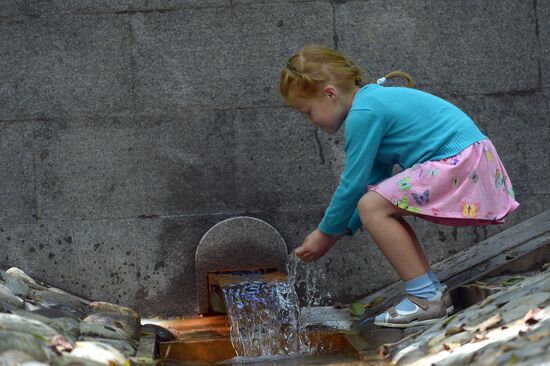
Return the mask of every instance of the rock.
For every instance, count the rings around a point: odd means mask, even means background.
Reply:
[[[45,287],[37,283],[34,279],[29,276],[23,271],[18,268],[14,267],[10,267],[6,272],[8,274],[14,277],[16,277],[20,279],[26,283],[31,289],[35,289],[40,290],[44,289]]]
[[[89,305],[93,312],[103,312],[116,313],[132,317],[139,325],[140,321],[140,317],[138,313],[134,310],[129,308],[113,304],[105,302],[93,302]]]
[[[67,292],[58,288],[53,287],[49,287],[46,289],[52,292],[72,298],[75,301],[82,304],[89,306],[92,302],[86,299]]]
[[[33,362],[34,360],[32,356],[27,353],[17,350],[8,350],[10,351],[0,352],[0,366],[6,366],[19,365],[26,362]]]
[[[28,296],[30,299],[34,300],[36,304],[47,308],[60,310],[68,312],[79,319],[83,319],[86,315],[88,311],[88,306],[73,296],[70,296],[65,293],[60,293],[56,291],[49,290],[31,290]]]
[[[128,334],[129,338],[138,339],[140,334],[141,330],[140,324],[134,318],[124,314],[118,313],[94,312],[81,321],[84,323],[97,324],[107,326],[113,328],[118,328]]]
[[[18,332],[29,333],[33,335],[37,335],[48,339],[54,335],[58,334],[58,331],[48,325],[41,322],[37,320],[25,318],[19,315],[14,314],[0,313],[0,331],[9,331]]]
[[[126,361],[126,357],[119,351],[112,346],[103,343],[86,341],[81,341],[76,343],[75,349],[71,352],[71,356],[90,360],[101,364],[108,365],[112,362],[118,365],[123,365]]]
[[[18,315],[27,319],[33,319],[41,322],[55,329],[58,333],[63,335],[67,337],[73,343],[75,342],[80,334],[80,326],[79,322],[71,318],[48,318],[39,314],[35,312],[28,312],[20,310],[12,311],[12,314]]]
[[[13,294],[9,288],[2,284],[0,284],[0,303],[5,310],[20,309],[24,307],[24,301],[19,298]]]
[[[89,359],[72,356],[73,355],[69,354],[67,355],[63,355],[63,357],[57,359],[55,365],[58,366],[104,366],[105,364],[93,361]]]
[[[0,282],[4,282],[5,286],[8,287],[13,294],[20,297],[26,297],[30,290],[29,286],[25,282],[19,278],[8,273],[0,270]]]
[[[145,324],[141,326],[141,334],[144,335],[155,335],[161,343],[162,342],[172,341],[176,339],[175,335],[165,328],[155,324]]]
[[[135,355],[137,348],[134,344],[128,341],[121,340],[117,340],[105,338],[86,337],[82,337],[81,341],[90,341],[103,343],[111,346],[118,350],[127,357],[130,357]]]
[[[33,311],[40,309],[41,309],[41,307],[37,305],[35,305],[27,301],[26,300],[24,306],[25,310],[30,312]]]
[[[508,323],[520,319],[525,316],[527,312],[531,309],[536,307],[542,303],[550,299],[550,293],[537,293],[525,296],[512,300],[505,305],[500,309],[501,314],[503,323]]]
[[[63,309],[50,308],[46,308],[38,306],[37,306],[35,310],[31,311],[34,313],[45,317],[54,319],[55,318],[71,318],[75,320],[80,321],[80,319],[71,312],[62,310]]]
[[[26,353],[31,356],[33,360],[44,362],[47,362],[49,353],[46,343],[42,341],[34,335],[11,330],[8,331],[4,330],[0,330],[0,354],[7,351],[18,351]]]
[[[80,325],[80,330],[81,336],[101,337],[103,338],[116,339],[130,341],[131,337],[128,333],[123,330],[119,328],[107,326],[100,324],[95,324],[91,323],[81,322]]]

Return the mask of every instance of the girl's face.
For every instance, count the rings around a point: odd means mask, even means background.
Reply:
[[[349,106],[342,94],[333,86],[327,85],[323,90],[322,94],[311,98],[298,98],[291,104],[293,108],[306,115],[311,122],[321,128],[329,134],[333,134],[337,132],[342,123],[346,117],[351,105],[351,100]]]

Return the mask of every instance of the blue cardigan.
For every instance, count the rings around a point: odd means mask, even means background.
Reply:
[[[344,169],[340,177],[340,182],[318,227],[321,232],[334,235],[343,235],[348,227],[351,231],[351,236],[362,225],[357,212],[357,203],[367,190],[367,185],[377,183],[391,176],[394,164],[399,164],[404,170],[427,160],[440,160],[457,154],[471,144],[486,138],[468,116],[454,105],[438,97],[416,89],[401,87],[383,87],[376,84],[369,84],[362,87],[355,95],[349,112],[343,124],[345,128],[345,152]]]

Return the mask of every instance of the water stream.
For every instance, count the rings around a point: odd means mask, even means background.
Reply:
[[[245,276],[240,283],[225,285],[223,289],[230,325],[231,341],[239,358],[297,355],[310,354],[318,349],[319,345],[313,347],[305,329],[301,324],[301,311],[295,285],[305,286],[306,302],[307,307],[320,305],[321,297],[329,295],[321,293],[319,284],[324,278],[324,273],[321,268],[311,265],[306,265],[304,278],[299,277],[298,267],[304,265],[293,252],[289,256],[287,262],[288,280],[284,281],[280,280],[265,282],[254,280],[248,281]]]

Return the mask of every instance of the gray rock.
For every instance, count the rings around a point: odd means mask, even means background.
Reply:
[[[0,313],[0,330],[4,331],[8,331],[21,332],[28,333],[46,338],[50,338],[50,337],[59,333],[57,330],[46,324],[40,321],[32,319],[26,318],[22,316],[14,314]]]
[[[157,337],[161,342],[172,341],[176,339],[176,337],[167,329],[158,325],[154,324],[143,324],[141,327],[141,335],[153,335]]]
[[[15,309],[19,309],[24,307],[24,301],[19,298],[12,293],[9,288],[2,284],[0,284],[0,303],[4,309],[8,310]]]
[[[80,325],[80,332],[81,336],[101,337],[103,338],[116,339],[130,341],[132,337],[128,333],[123,330],[116,327],[104,326],[106,325],[81,322]]]
[[[123,354],[128,357],[134,356],[136,352],[137,348],[133,342],[122,340],[118,340],[105,338],[89,337],[82,337],[81,341],[88,341],[97,342],[110,345],[119,351]]]
[[[6,269],[6,273],[14,277],[16,277],[20,279],[26,283],[30,288],[40,290],[45,289],[45,287],[37,283],[34,279],[29,276],[23,271],[16,267],[12,267],[7,270]]]
[[[113,313],[127,316],[133,318],[135,322],[140,323],[140,315],[134,310],[129,308],[106,302],[95,301],[89,304],[90,308],[95,312]]]
[[[8,350],[10,351],[0,352],[0,366],[7,366],[20,365],[24,363],[28,363],[34,361],[33,357],[27,353],[17,350]]]
[[[109,364],[111,361],[119,365],[123,365],[126,361],[126,357],[122,353],[112,346],[110,345],[98,342],[82,341],[76,343],[76,346],[71,353],[71,356],[77,357],[90,360],[102,364]]]
[[[87,305],[74,297],[64,293],[55,292],[48,289],[49,290],[31,290],[29,294],[29,298],[35,301],[37,305],[39,305],[43,307],[65,311],[70,313],[77,318],[82,319],[86,316],[88,309]]]
[[[35,312],[30,312],[20,310],[16,311],[12,311],[12,314],[18,315],[24,318],[29,319],[33,319],[37,321],[41,322],[51,327],[56,330],[60,334],[64,335],[67,339],[74,343],[80,334],[80,326],[79,322],[74,319],[70,318],[48,318],[39,314]]]
[[[64,355],[61,358],[57,359],[55,365],[58,366],[76,366],[74,365],[83,366],[103,366],[106,364],[104,363],[96,362],[84,357],[75,357],[70,354],[68,355]]]
[[[96,312],[91,314],[82,320],[82,323],[86,323],[100,325],[107,327],[113,328],[117,328],[124,332],[131,338],[138,339],[139,337],[141,328],[139,322],[136,322],[135,318],[122,314],[118,313]]]
[[[550,299],[550,293],[537,293],[518,298],[509,302],[500,309],[501,314],[503,323],[508,323],[517,320],[521,318],[531,309],[535,308],[549,299]]]
[[[17,277],[6,272],[0,271],[0,282],[4,282],[5,286],[10,289],[13,294],[20,297],[26,297],[30,290],[29,286],[24,281]]]
[[[0,353],[7,351],[12,351],[14,350],[23,352],[28,354],[35,360],[45,362],[49,360],[49,352],[46,346],[46,343],[42,341],[37,337],[35,335],[12,330],[6,330],[0,329]]]

